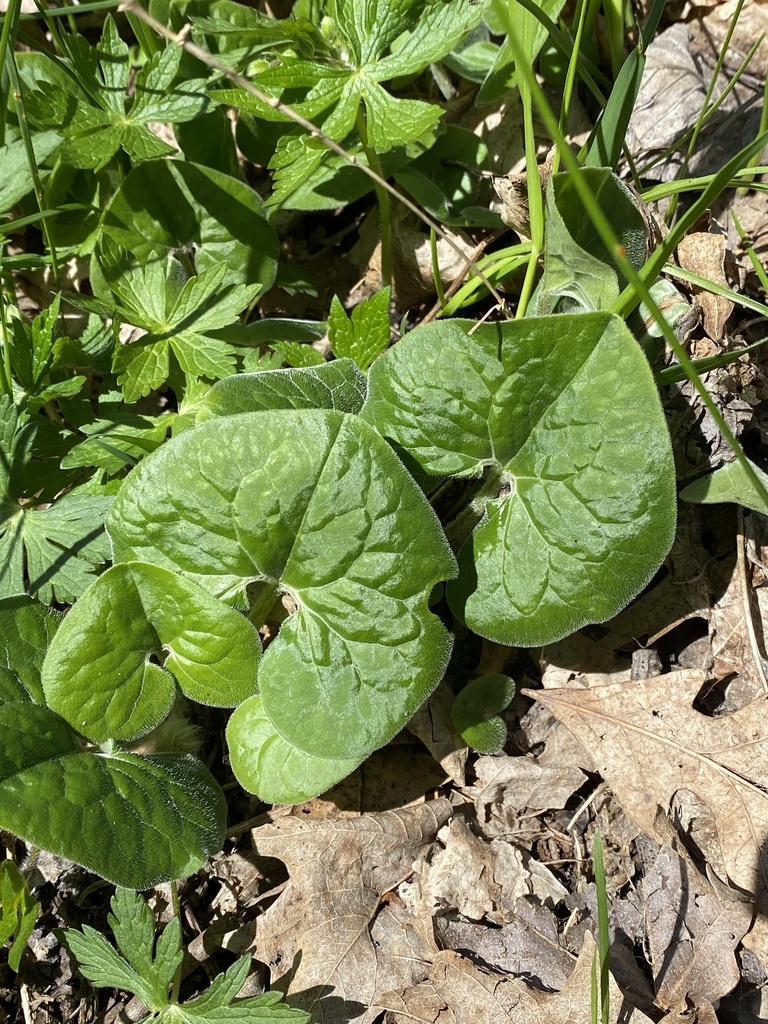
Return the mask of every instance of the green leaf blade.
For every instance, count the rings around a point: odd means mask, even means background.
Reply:
[[[315,367],[300,367],[288,369],[236,374],[219,381],[208,391],[201,404],[198,416],[199,421],[216,416],[281,409],[325,408],[355,414],[362,408],[367,390],[367,380],[350,359],[341,358]]]
[[[117,499],[109,524],[118,562],[133,557],[188,574],[207,587],[237,588],[259,579],[284,592],[297,605],[261,661],[259,684],[267,713],[284,740],[315,757],[359,760],[392,738],[438,683],[452,646],[446,630],[427,607],[431,586],[455,573],[455,563],[438,522],[419,489],[387,444],[363,420],[332,410],[283,410],[207,420],[163,447],[135,468]]]
[[[606,312],[538,318],[501,325],[483,325],[469,340],[454,323],[438,341],[416,329],[371,368],[369,397],[363,412],[385,436],[404,448],[426,471],[449,470],[455,475],[475,474],[483,463],[494,465],[499,484],[485,504],[485,515],[459,554],[460,578],[447,584],[451,609],[476,632],[507,645],[532,646],[552,642],[590,622],[603,621],[619,611],[650,579],[670,549],[675,527],[675,481],[669,436],[650,370],[637,344],[619,319]],[[464,422],[471,449],[461,437]]]
[[[73,607],[51,645],[43,667],[43,685],[49,706],[89,739],[100,744],[110,739],[133,740],[155,728],[168,714],[175,698],[177,684],[187,696],[207,706],[235,706],[256,691],[256,676],[261,650],[256,631],[241,615],[213,597],[195,583],[156,566],[139,563],[123,563],[110,568]],[[165,655],[162,668],[149,657]]]
[[[266,804],[300,803],[326,791],[354,770],[362,759],[344,760],[312,757],[288,742],[276,730],[266,713],[260,696],[254,696],[237,708],[231,717],[227,727],[227,742],[233,772],[240,783],[247,791],[257,794]]]

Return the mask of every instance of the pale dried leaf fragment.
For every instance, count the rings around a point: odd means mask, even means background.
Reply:
[[[468,955],[475,961],[482,960],[487,966],[504,971],[524,979],[530,979],[536,987],[559,991],[565,985],[577,958],[560,944],[559,935],[560,923],[551,909],[531,901],[524,896],[515,900],[513,917],[502,928],[448,918],[438,918],[435,922],[435,933],[442,947]]]
[[[531,757],[498,755],[479,758],[475,765],[476,783],[467,793],[475,803],[478,820],[485,821],[494,816],[507,823],[525,809],[536,810],[561,809],[586,780],[586,776],[579,768],[572,765],[551,763],[542,765]]]
[[[751,924],[753,907],[742,901],[722,902],[705,879],[669,846],[661,846],[655,861],[644,877],[646,931],[649,951],[655,979],[657,1004],[666,1009],[674,1009],[689,993],[715,1003],[740,982],[740,971],[734,951]]]
[[[291,879],[280,897],[258,920],[254,956],[268,964],[275,980],[287,975],[287,992],[294,1005],[308,1010],[319,1024],[350,1024],[367,1019],[367,1009],[380,992],[410,984],[427,973],[434,949],[414,921],[412,926],[393,913],[378,913],[382,896],[411,873],[413,861],[423,852],[452,812],[449,801],[442,799],[417,807],[354,818],[300,820],[289,816],[254,831],[254,845],[261,856],[276,857],[285,863]],[[377,933],[371,934],[375,917]]]
[[[392,992],[379,1005],[389,1011],[385,1020],[390,1024],[507,1024],[584,1024],[591,1019],[591,976],[595,945],[591,936],[587,936],[573,972],[562,990],[554,993],[545,993],[529,988],[523,981],[481,968],[451,950],[437,954],[429,980],[402,993]],[[610,1024],[649,1024],[650,1018],[630,1004],[610,976]]]
[[[684,670],[626,684],[609,685],[588,690],[526,691],[558,717],[589,751],[598,771],[609,785],[624,810],[647,835],[660,840],[655,824],[658,809],[667,814],[680,790],[691,790],[713,813],[725,869],[731,881],[761,902],[768,892],[768,791],[764,788],[768,774],[768,702],[762,698],[733,714],[709,719],[691,706],[706,678],[700,670]]]
[[[681,267],[726,288],[731,287],[725,272],[727,248],[725,235],[709,231],[696,231],[690,233],[679,242],[677,249],[677,256]],[[713,341],[720,341],[723,337],[724,326],[734,308],[734,303],[727,298],[694,286],[692,291],[698,296],[703,315],[704,330]]]
[[[768,623],[768,590],[763,586],[752,586],[753,568],[747,559],[738,558],[733,565],[733,572],[726,588],[714,603],[710,615],[710,630],[713,659],[713,673],[718,680],[736,674],[736,678],[730,683],[722,710],[730,710],[743,706],[764,693],[764,668],[761,648],[765,650],[764,624]],[[737,537],[737,544],[743,544],[743,538]],[[752,642],[753,634],[756,642]]]
[[[566,896],[567,891],[546,866],[530,858],[526,851],[502,839],[486,840],[475,835],[463,819],[456,817],[437,836],[444,846],[418,867],[419,878],[415,883],[400,887],[400,893],[418,913],[433,916],[457,912],[467,919],[475,921],[485,920],[498,925],[507,924],[514,916],[514,903],[519,896],[535,895],[539,901],[554,904]]]
[[[454,725],[451,714],[454,697],[448,686],[443,682],[423,706],[416,713],[408,724],[407,729],[421,740],[451,780],[461,787],[465,784],[465,771],[468,753],[468,749]]]

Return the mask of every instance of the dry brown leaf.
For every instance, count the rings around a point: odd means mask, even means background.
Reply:
[[[378,913],[382,896],[411,873],[413,863],[451,814],[451,804],[443,798],[421,806],[356,818],[302,820],[290,816],[254,831],[254,844],[260,856],[275,857],[285,862],[291,879],[278,900],[258,920],[254,956],[269,965],[274,980],[282,978],[293,1005],[309,1010],[319,1024],[348,1024],[366,1020],[367,1009],[381,991],[406,986],[426,975],[434,948],[414,917],[403,917],[391,907]]]
[[[731,882],[763,902],[768,891],[768,792],[765,787],[768,776],[768,701],[761,699],[730,715],[709,719],[691,706],[704,681],[704,673],[689,669],[627,684],[608,685],[590,690],[525,691],[541,702],[579,738],[628,816],[649,836],[658,838],[655,823],[658,807],[666,814],[680,790],[689,790],[710,809],[715,821],[723,862]]]
[[[475,803],[478,820],[483,823],[494,817],[508,827],[524,809],[537,810],[562,809],[574,792],[584,784],[586,777],[580,769],[572,765],[550,763],[543,766],[531,757],[499,755],[480,757],[475,765],[476,784],[465,792]]]
[[[388,1024],[513,1024],[584,1024],[591,1019],[591,978],[595,945],[590,935],[586,937],[576,965],[563,990],[548,994],[530,988],[521,980],[483,969],[450,950],[437,954],[429,980],[402,993],[392,992],[378,1005],[389,1012],[386,1018]],[[650,1024],[650,1018],[630,1004],[610,976],[610,1024]]]
[[[727,249],[725,235],[709,231],[696,231],[690,233],[679,242],[677,249],[677,255],[681,267],[726,288],[731,288],[725,272],[726,251]],[[734,308],[734,304],[730,299],[693,286],[693,293],[698,296],[702,311],[704,330],[713,341],[720,341],[723,337],[724,326]]]
[[[454,701],[454,695],[446,684],[442,683],[408,723],[407,730],[419,738],[452,781],[462,787],[465,783],[465,771],[468,753],[468,749],[453,723],[451,712]]]
[[[661,846],[655,861],[644,877],[644,892],[647,940],[656,986],[657,1004],[672,1010],[690,993],[714,1003],[732,990],[740,981],[740,970],[734,950],[751,924],[752,910],[750,905],[740,901],[722,902],[702,877],[669,846]]]
[[[513,918],[501,928],[447,918],[438,918],[435,922],[435,932],[441,946],[468,955],[476,962],[480,959],[487,965],[525,979],[530,979],[539,987],[551,990],[561,990],[566,983],[575,962],[575,957],[560,945],[559,936],[560,923],[550,908],[535,903],[524,896],[515,901]]]
[[[534,895],[542,902],[549,901],[556,903],[566,895],[567,891],[546,866],[530,858],[526,851],[504,840],[494,839],[489,842],[475,835],[463,819],[456,816],[437,835],[443,847],[431,854],[428,862],[419,864],[417,881],[400,887],[400,894],[419,916],[433,916],[456,911],[465,918],[476,921],[484,919],[501,926],[512,919],[514,902],[519,896]]]
[[[765,671],[761,651],[765,646],[762,624],[768,622],[768,590],[764,587],[753,588],[751,568],[747,558],[739,557],[734,564],[732,576],[725,591],[714,605],[710,614],[710,628],[713,657],[713,674],[718,680],[735,674],[739,677],[729,685],[724,710],[733,710],[762,695],[765,690]],[[743,537],[737,536],[737,544],[743,545]]]
[[[542,685],[546,689],[556,689],[564,687],[589,687],[603,684],[629,681],[632,666],[626,654],[620,654],[612,647],[598,645],[586,633],[578,632],[541,649],[539,663]]]
[[[719,51],[713,44],[713,17],[724,31],[726,23],[718,15],[728,4],[732,13],[737,0],[716,0],[705,13],[701,21],[675,22],[654,38],[647,50],[645,71],[628,129],[627,140],[631,153],[645,162],[653,152],[675,149],[648,171],[655,178],[670,180],[679,172],[685,158],[686,146],[672,145],[696,123],[703,108]],[[733,155],[757,135],[765,61],[756,56],[747,71],[723,99],[717,111],[705,121],[687,167],[690,174],[715,173]],[[757,40],[765,24],[766,0],[747,0],[752,4],[755,23],[764,25],[748,34],[748,46]],[[745,52],[732,45],[726,59],[726,67],[734,72]],[[720,70],[715,93],[720,94],[729,82],[727,70]]]

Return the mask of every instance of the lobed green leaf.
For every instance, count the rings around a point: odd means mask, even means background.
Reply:
[[[283,740],[314,757],[358,761],[393,737],[438,683],[452,646],[448,634],[427,606],[433,584],[454,574],[454,562],[438,522],[415,483],[391,450],[365,422],[333,410],[290,410],[217,418],[186,431],[141,463],[130,475],[115,504],[109,527],[117,562],[138,559],[183,573],[221,596],[243,594],[248,584],[257,580],[285,594],[295,608],[266,652],[259,672],[260,692],[266,714]]]

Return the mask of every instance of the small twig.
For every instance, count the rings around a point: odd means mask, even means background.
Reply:
[[[482,256],[488,246],[497,239],[509,229],[505,227],[496,231],[478,243],[466,261],[464,270],[453,279],[445,291],[444,297],[445,303],[454,295],[476,265],[476,261]],[[436,319],[443,307],[439,298],[420,322],[422,324],[428,323]]]
[[[743,508],[739,507],[739,526],[737,536],[737,564],[742,594],[743,610],[753,658],[762,687],[764,693],[768,693],[768,680],[765,669],[765,663],[758,643],[752,611],[745,553],[746,543]]]
[[[601,782],[596,788],[579,806],[572,816],[566,827],[566,832],[571,832],[576,821],[580,816],[601,793],[606,787],[605,783]]]
[[[451,247],[479,278],[497,302],[505,315],[509,318],[504,301],[491,282],[451,238],[449,234],[420,208],[369,166],[356,158],[309,120],[279,99],[260,90],[241,74],[217,59],[187,38],[190,27],[187,23],[180,32],[174,33],[144,10],[136,0],[124,0],[119,9],[134,14],[160,35],[222,74],[241,88],[285,116],[317,138],[330,150],[364,173],[380,188],[387,192],[418,217]]]

